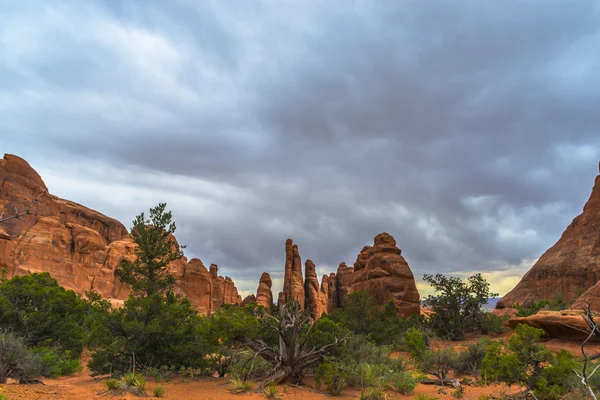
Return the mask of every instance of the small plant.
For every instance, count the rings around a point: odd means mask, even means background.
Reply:
[[[416,396],[415,395],[415,400],[439,400],[439,397],[433,396],[429,396],[424,394],[420,394]]]
[[[102,383],[105,388],[110,391],[116,391],[120,389],[120,382],[116,379],[112,378],[104,381]]]
[[[254,384],[252,381],[239,379],[240,378],[233,378],[230,380],[233,387],[233,392],[239,394],[249,392],[253,390],[254,390]]]
[[[416,361],[422,361],[424,358],[428,350],[428,346],[427,344],[425,335],[418,329],[413,327],[407,330],[404,335],[403,342],[404,346],[406,349]]]
[[[362,392],[361,391],[360,400],[385,400],[387,399],[387,395],[384,389],[380,387],[369,387]]]
[[[267,399],[274,399],[277,397],[278,391],[277,386],[273,385],[272,385],[265,387],[263,391],[264,394]]]
[[[348,382],[348,372],[340,368],[338,364],[331,362],[327,362],[320,365],[319,366],[316,371],[316,386],[319,390],[323,382],[327,389],[327,392],[331,395],[339,395],[346,386]]]
[[[8,397],[3,394],[0,394],[0,400],[9,400]]]
[[[395,390],[404,395],[408,395],[413,391],[416,386],[416,382],[414,378],[411,373],[405,371],[401,371],[390,374],[383,379],[384,386],[391,389]]]
[[[122,389],[131,393],[137,396],[145,396],[146,381],[143,375],[137,374],[132,372],[127,374],[123,376],[122,383]]]
[[[457,389],[451,393],[451,396],[457,399],[462,399],[464,396],[464,387],[463,389],[462,387]]]
[[[163,397],[165,393],[165,389],[164,386],[160,385],[159,385],[155,387],[153,393],[154,397],[161,398]]]

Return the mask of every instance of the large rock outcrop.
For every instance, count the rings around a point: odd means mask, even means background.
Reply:
[[[401,251],[396,245],[395,239],[387,233],[381,233],[375,237],[374,246],[365,246],[358,256],[353,268],[341,263],[338,267],[337,273],[323,276],[319,287],[315,264],[310,260],[306,260],[305,271],[305,282],[302,278],[298,248],[289,238],[286,244],[286,259],[283,291],[279,293],[279,304],[285,304],[293,299],[300,301],[301,307],[305,306],[313,318],[318,318],[324,313],[330,313],[342,306],[347,296],[354,291],[362,290],[366,291],[374,296],[378,305],[383,307],[392,299],[400,315],[409,316],[420,313],[420,298],[413,275],[406,261],[401,255]]]
[[[285,251],[286,255],[284,281],[283,290],[279,296],[278,303],[282,305],[293,301],[299,303],[301,309],[304,309],[305,301],[305,295],[302,270],[302,264],[297,245],[293,244],[292,239],[287,239],[285,246]]]
[[[590,197],[583,210],[582,214],[576,217],[566,229],[557,243],[547,250],[523,277],[516,287],[509,292],[498,302],[496,308],[501,309],[516,304],[523,304],[532,300],[551,300],[557,295],[561,295],[565,300],[570,301],[576,300],[580,295],[580,301],[576,301],[573,308],[581,308],[585,301],[591,302],[593,310],[600,311],[600,286],[596,284],[600,279],[600,176],[598,176]]]
[[[549,337],[563,339],[583,340],[588,337],[590,330],[582,316],[582,311],[569,310],[563,311],[541,311],[534,315],[526,317],[514,317],[507,321],[506,325],[513,329],[519,324],[524,324],[536,328],[544,330]]]
[[[273,296],[271,288],[272,288],[272,281],[270,276],[268,272],[263,272],[259,281],[259,285],[257,289],[256,302],[257,304],[265,307],[270,310],[274,309],[273,308]]]
[[[396,243],[395,239],[387,233],[380,233],[375,237],[373,246],[365,246],[358,256],[354,265],[353,280],[350,291],[364,290],[374,296],[378,305],[383,306],[392,299],[400,315],[407,316],[420,314],[420,297],[416,285],[413,274]]]
[[[6,217],[14,213],[15,208],[23,212],[43,192],[31,211],[38,215],[28,215],[18,219],[11,219],[0,224],[0,265],[6,268],[8,277],[39,272],[48,272],[61,285],[80,294],[93,289],[117,305],[128,297],[129,289],[120,283],[118,277],[118,267],[123,259],[135,259],[135,246],[124,225],[114,219],[76,203],[56,197],[46,192],[47,188],[39,174],[24,160],[14,155],[6,155],[0,161],[0,213]],[[175,292],[188,297],[196,309],[203,313],[209,313],[217,306],[242,302],[231,279],[216,276],[216,265],[213,276],[198,258],[188,261],[184,258],[170,264],[169,268],[176,278]]]

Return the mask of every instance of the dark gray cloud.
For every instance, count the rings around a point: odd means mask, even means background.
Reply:
[[[55,194],[78,201],[124,221],[161,200],[169,203],[179,224],[179,240],[188,245],[188,254],[218,264],[246,290],[253,290],[261,271],[282,272],[284,239],[293,237],[303,256],[314,260],[324,273],[342,260],[352,264],[358,251],[381,230],[395,235],[417,277],[426,272],[506,271],[500,279],[518,275],[553,242],[582,207],[590,191],[600,153],[600,57],[600,9],[594,1],[459,2],[316,2],[179,2],[146,1],[143,6],[132,2],[0,2],[0,120],[1,150],[24,156],[40,171]]]

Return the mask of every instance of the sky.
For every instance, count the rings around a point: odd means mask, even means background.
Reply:
[[[134,216],[164,201],[173,213],[179,242],[187,245],[186,255],[219,265],[221,274],[232,277],[244,295],[255,292],[261,272],[272,273],[275,293],[280,290],[287,237],[297,242],[303,260],[312,258],[320,274],[333,272],[341,261],[353,264],[359,251],[381,231],[394,235],[424,294],[429,293],[421,278],[426,272],[466,276],[481,271],[498,293],[505,294],[541,254],[555,242],[589,197],[600,159],[600,6],[598,1],[352,1],[279,0],[253,1],[24,1],[0,0],[0,152],[21,155],[38,171],[53,194],[85,205],[130,225]]]

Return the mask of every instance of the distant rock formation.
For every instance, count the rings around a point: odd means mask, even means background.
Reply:
[[[251,295],[246,296],[241,303],[242,308],[243,307],[251,303],[256,303],[256,296],[253,294],[249,294]]]
[[[270,310],[274,309],[273,308],[273,295],[271,289],[272,285],[272,281],[268,272],[263,272],[260,279],[256,297],[256,301],[258,305],[261,305]]]
[[[524,276],[518,284],[498,302],[496,308],[501,309],[516,304],[522,305],[530,300],[551,300],[557,295],[563,296],[568,302],[578,299],[571,308],[581,309],[585,305],[585,301],[591,303],[593,310],[600,311],[600,287],[598,283],[600,279],[600,176],[598,176],[589,199],[586,204],[581,215],[577,216],[566,229],[557,243],[547,250]]]
[[[590,329],[582,317],[582,311],[572,310],[565,310],[563,311],[541,311],[534,315],[526,317],[514,317],[508,320],[506,325],[513,329],[519,324],[524,324],[539,329],[543,329],[549,337],[554,338],[578,340],[584,340],[589,336]]]
[[[354,265],[353,280],[351,291],[363,290],[375,296],[377,304],[382,306],[393,300],[397,310],[400,314],[406,317],[420,313],[420,298],[412,272],[392,236],[386,233],[381,233],[374,238],[374,246],[365,246],[358,256]]]
[[[6,268],[8,277],[39,272],[48,272],[61,285],[78,293],[94,290],[115,304],[121,303],[129,295],[129,289],[120,283],[117,269],[123,259],[133,260],[135,256],[135,246],[126,229],[120,222],[76,203],[49,194],[41,195],[34,211],[38,214],[3,222],[0,226],[0,266]],[[175,293],[187,296],[192,304],[199,312],[207,314],[223,304],[234,304],[242,302],[231,278],[218,277],[216,265],[208,270],[198,258],[188,261],[184,258],[170,264],[169,268],[176,278]],[[6,155],[0,161],[0,214],[10,215],[16,209],[23,210],[47,188],[40,176],[25,160],[13,155]]]
[[[305,301],[305,295],[302,270],[302,264],[297,245],[293,244],[292,239],[287,239],[285,246],[286,258],[283,291],[279,294],[278,303],[282,305],[293,301],[299,303],[301,309],[304,309]]]
[[[389,301],[393,301],[399,314],[405,316],[420,314],[420,298],[412,272],[392,236],[386,233],[381,233],[375,237],[373,246],[365,246],[358,256],[353,268],[341,263],[338,267],[338,271],[329,275],[324,275],[319,286],[315,265],[310,259],[305,262],[305,280],[302,279],[298,246],[293,244],[291,239],[286,240],[286,259],[283,290],[279,295],[279,304],[285,304],[293,299],[299,300],[302,307],[308,311],[314,319],[318,318],[324,313],[330,313],[343,305],[347,295],[355,291],[364,290],[374,296],[378,305],[384,307]]]

